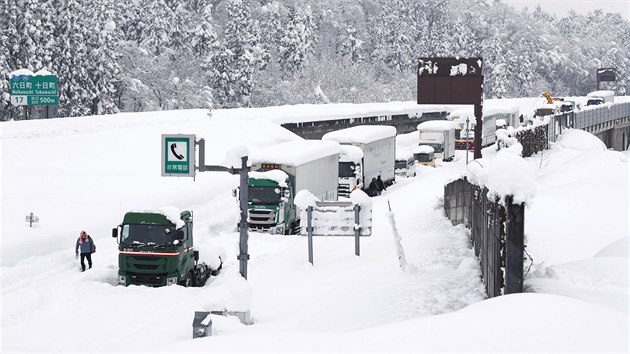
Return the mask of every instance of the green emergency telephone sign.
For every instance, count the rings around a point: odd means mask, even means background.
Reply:
[[[162,156],[162,164],[161,175],[164,176],[172,176],[195,177],[195,135],[181,134],[169,135],[171,134],[162,134],[162,142],[161,146]]]

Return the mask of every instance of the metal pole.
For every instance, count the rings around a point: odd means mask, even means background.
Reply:
[[[523,270],[524,248],[524,204],[514,204],[512,196],[506,196],[507,220],[506,255],[506,267],[505,294],[519,293],[523,293]]]
[[[24,120],[28,120],[28,107],[26,104],[24,107]]]
[[[314,207],[310,206],[307,209],[307,225],[308,247],[308,255],[309,261],[313,266],[313,255],[312,224],[312,214],[313,208]]]
[[[466,142],[466,164],[468,164],[469,160],[469,145],[468,140],[470,139],[469,134],[469,117],[466,117],[466,135],[467,133]],[[461,136],[461,133],[460,134]]]
[[[477,159],[482,157],[481,153],[482,135],[481,137],[482,129],[482,104],[476,105],[474,107],[474,112],[476,120],[476,125],[474,133],[474,158]]]
[[[361,231],[360,224],[360,209],[361,209],[360,205],[356,204],[354,205],[355,227],[355,254],[356,256],[360,256],[360,229]]]
[[[240,174],[240,198],[241,218],[239,226],[240,236],[240,252],[237,258],[238,258],[240,267],[240,274],[247,280],[247,263],[249,259],[248,248],[248,224],[247,220],[248,210],[248,170],[247,163],[248,157],[244,156],[242,159],[242,164]]]
[[[205,171],[205,139],[201,138],[197,144],[199,145],[199,154],[198,152],[199,158],[199,165],[198,170],[201,172]]]

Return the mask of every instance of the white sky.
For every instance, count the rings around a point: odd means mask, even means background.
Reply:
[[[627,20],[630,16],[630,1],[626,0],[602,0],[598,1],[582,0],[548,0],[544,1],[532,0],[502,0],[502,2],[507,3],[517,8],[522,8],[526,7],[530,10],[534,9],[539,4],[545,10],[558,16],[565,16],[571,8],[579,14],[586,14],[596,9],[601,9],[605,12],[617,13],[621,14],[623,18]]]

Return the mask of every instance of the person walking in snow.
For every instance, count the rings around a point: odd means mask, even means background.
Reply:
[[[80,262],[81,264],[82,272],[85,271],[85,259],[87,258],[89,268],[92,268],[92,260],[91,256],[96,250],[95,244],[90,236],[85,231],[81,231],[80,236],[76,242],[75,251],[75,255],[78,259],[79,253],[79,249],[81,258]]]
[[[366,192],[367,192],[368,196],[373,197],[381,194],[378,188],[378,184],[376,178],[372,178],[372,180],[370,183]]]
[[[382,180],[380,175],[379,174],[376,180],[376,185],[378,189],[379,195],[380,195],[383,190],[386,190],[386,188],[383,181]]]

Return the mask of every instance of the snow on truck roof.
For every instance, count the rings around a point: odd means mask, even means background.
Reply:
[[[322,138],[322,140],[330,140],[342,143],[360,143],[365,144],[384,139],[394,137],[396,136],[396,128],[388,125],[361,125],[326,133]]]
[[[252,164],[261,163],[273,163],[294,166],[300,165],[310,161],[329,156],[340,154],[340,145],[336,142],[332,141],[314,140],[294,140],[268,146],[250,151],[250,156]]]
[[[419,124],[417,127],[418,130],[447,130],[454,129],[455,125],[454,125],[453,121],[447,120],[430,120]]]
[[[614,91],[604,90],[601,90],[597,91],[591,92],[587,94],[587,97],[607,97],[614,96]]]
[[[420,145],[416,147],[415,147],[413,151],[414,154],[427,154],[434,153],[434,151],[435,151],[433,147],[426,145]]]
[[[363,150],[359,147],[351,145],[340,145],[340,161],[357,161],[361,160],[364,156],[364,154]]]
[[[286,182],[288,178],[288,174],[281,170],[269,170],[271,171],[260,172],[254,171],[250,171],[247,176],[252,179],[259,179],[259,180],[263,179],[275,181],[280,187],[288,187]]]

